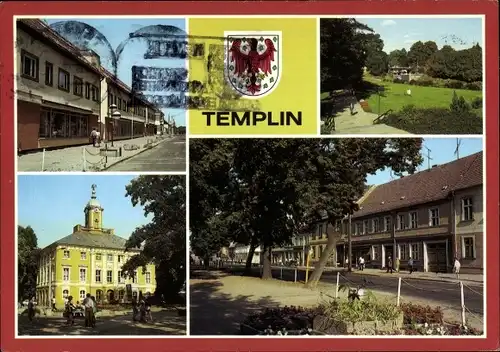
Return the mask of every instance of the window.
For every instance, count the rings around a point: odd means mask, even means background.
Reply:
[[[112,283],[113,281],[113,277],[112,272],[113,271],[109,270],[107,272],[107,283]]]
[[[118,255],[118,263],[123,263],[123,257],[125,256],[121,255]]]
[[[59,89],[64,91],[69,92],[70,88],[70,76],[69,72],[68,72],[63,69],[59,68],[58,81],[58,87]]]
[[[69,295],[69,290],[65,289],[64,288],[62,295],[65,300]]]
[[[65,259],[69,259],[70,257],[70,251],[68,250],[64,250],[63,254],[63,258]]]
[[[86,291],[84,290],[80,290],[79,292],[79,296],[80,300],[84,300],[86,297]]]
[[[378,260],[380,256],[379,253],[379,246],[374,246],[372,247],[373,251],[373,260]]]
[[[80,78],[76,76],[74,76],[73,83],[73,94],[77,96],[83,96],[83,80]]]
[[[96,253],[96,259],[97,261],[101,261],[102,259],[101,253]]]
[[[318,254],[318,258],[321,258],[323,251],[324,247],[321,245],[319,245],[318,248],[319,252]]]
[[[462,240],[462,257],[465,259],[475,259],[476,255],[475,250],[475,238],[473,237],[463,237]]]
[[[357,222],[359,223],[356,223],[355,231],[355,235],[361,235],[363,232],[363,224],[361,222]]]
[[[118,102],[117,107],[120,111],[122,108],[122,99],[120,98],[118,98]]]
[[[125,295],[125,291],[123,290],[119,290],[118,294],[118,298],[120,301],[124,299]]]
[[[462,221],[469,221],[473,220],[473,205],[472,198],[468,197],[467,198],[463,198],[461,202],[462,207],[461,216]]]
[[[409,249],[407,244],[403,244],[401,245],[400,246],[400,259],[403,260],[408,260],[409,255],[408,251]]]
[[[194,44],[192,48],[192,56],[195,57],[199,57],[203,58],[205,55],[205,45],[202,43],[196,43],[198,44]]]
[[[21,72],[22,76],[35,81],[39,80],[39,58],[23,50],[22,49],[21,56],[21,65],[22,63]]]
[[[419,260],[421,256],[420,255],[420,246],[417,244],[412,244],[411,246],[411,250],[410,257],[415,260]]]
[[[90,100],[91,93],[90,84],[91,83],[85,82],[85,98],[89,100]]]
[[[125,282],[125,278],[122,275],[122,271],[118,271],[117,278],[118,276],[118,283],[123,283]]]
[[[391,218],[390,216],[386,216],[384,219],[384,232],[388,232],[392,231],[392,223]]]
[[[97,290],[96,293],[96,301],[100,301],[102,300],[103,292],[102,290]]]
[[[402,230],[406,228],[405,217],[405,215],[403,214],[399,214],[397,220],[397,228],[398,230]]]
[[[79,137],[87,137],[90,132],[88,129],[88,116],[54,109],[47,109],[41,108],[39,135],[40,138],[56,138]]]
[[[107,260],[108,262],[113,261],[113,255],[112,254],[108,254],[107,256]]]
[[[132,283],[137,283],[137,271],[135,271],[132,278]]]
[[[80,276],[80,282],[86,282],[86,269],[84,268],[80,268],[79,273],[80,273],[79,278]]]
[[[410,228],[413,229],[417,228],[418,224],[417,217],[417,212],[415,211],[411,212],[410,211],[409,218],[409,222]]]
[[[49,62],[46,62],[45,65],[45,84],[49,86],[53,86],[53,64]]]
[[[111,106],[113,103],[113,94],[109,93],[108,96],[108,106]]]
[[[146,272],[145,275],[145,280],[146,284],[150,284],[151,282],[151,274],[150,272]]]
[[[99,269],[98,268],[95,272],[95,281],[100,283],[101,281],[101,270]]]
[[[379,219],[377,218],[372,220],[372,230],[375,234],[376,233],[380,232],[380,226]]]
[[[369,232],[370,231],[369,226],[369,222],[368,220],[364,220],[363,223],[363,234],[365,234]]]
[[[439,208],[433,208],[429,210],[429,226],[439,226],[440,222],[439,212]]]
[[[68,282],[70,279],[70,268],[63,268],[63,281]]]
[[[81,260],[86,260],[87,256],[86,257],[86,252],[81,252]]]
[[[100,101],[99,100],[99,90],[97,86],[93,85],[91,87],[92,100],[96,102]]]

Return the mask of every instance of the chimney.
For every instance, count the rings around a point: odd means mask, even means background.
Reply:
[[[83,57],[93,65],[99,67],[101,66],[100,60],[100,56],[95,52],[93,50],[87,49],[89,50],[81,50],[80,53]]]

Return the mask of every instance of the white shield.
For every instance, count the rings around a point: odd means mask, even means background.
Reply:
[[[282,33],[279,31],[224,31],[225,42],[226,60],[225,65],[226,69],[225,76],[231,87],[245,98],[250,99],[258,99],[271,93],[277,86],[279,82],[281,74],[282,50]]]

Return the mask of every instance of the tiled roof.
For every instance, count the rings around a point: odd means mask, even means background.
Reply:
[[[132,89],[119,79],[112,73],[103,67],[94,65],[82,55],[80,49],[60,35],[44,22],[39,19],[24,18],[22,19],[18,19],[17,21],[27,26],[41,35],[61,50],[67,53],[74,59],[89,69],[109,79],[119,87],[129,94],[132,93]],[[147,105],[156,109],[157,107],[150,102],[139,97],[134,97]]]
[[[451,191],[468,188],[483,184],[483,153],[479,152],[452,162],[433,167],[429,170],[421,171],[412,175],[406,176],[382,185],[376,186],[360,204],[360,209],[352,215],[354,219],[372,214],[386,212],[402,208],[444,199],[448,197]]]
[[[121,249],[125,250],[125,245],[127,240],[123,238],[116,235],[104,233],[95,233],[83,231],[77,231],[53,243],[53,245],[65,245],[80,246],[98,248],[117,249]]]

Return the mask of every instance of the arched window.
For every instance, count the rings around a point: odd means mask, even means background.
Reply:
[[[101,290],[97,290],[96,293],[96,301],[101,301],[102,299],[103,291]]]
[[[86,298],[86,294],[85,290],[80,290],[79,295],[80,300],[82,300]]]
[[[65,289],[64,291],[63,289],[63,298],[64,298],[66,299],[69,295],[69,290]]]

